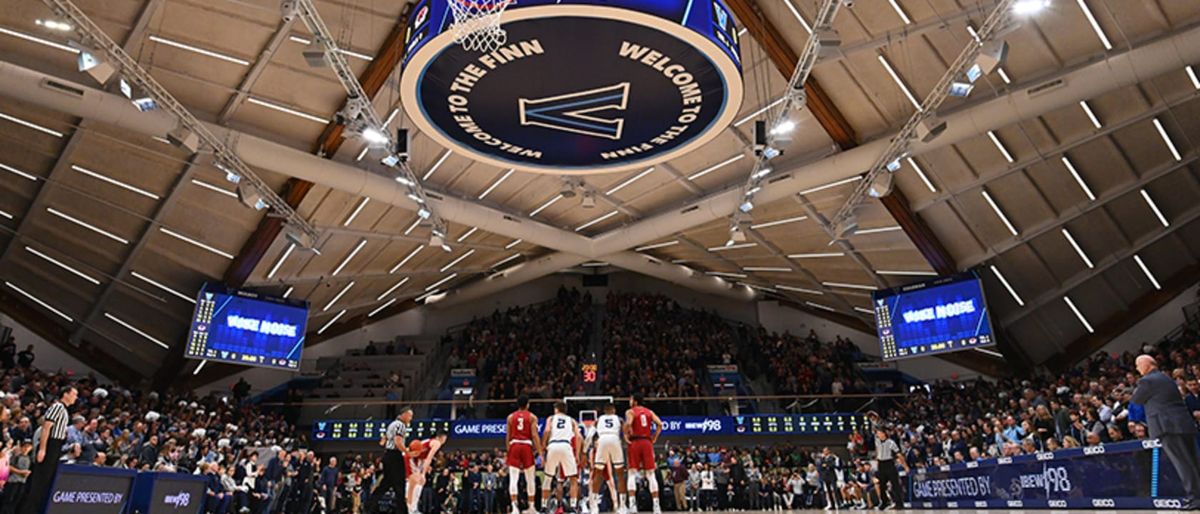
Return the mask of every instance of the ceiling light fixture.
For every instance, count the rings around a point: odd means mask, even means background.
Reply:
[[[745,243],[729,245],[713,247],[706,249],[711,252],[716,252],[749,248],[757,246],[757,243],[751,242],[749,243]]]
[[[0,163],[0,169],[16,175],[26,179],[27,180],[36,182],[38,179],[38,177],[8,165]]]
[[[1081,100],[1079,104],[1087,116],[1089,120],[1093,125],[1097,129],[1101,129],[1102,125],[1098,118],[1086,100]]]
[[[409,227],[405,230],[403,234],[407,236],[414,230],[418,227],[423,220],[429,216],[425,215],[421,215],[422,212],[427,213],[429,212],[423,209],[422,209],[418,211],[418,216]]]
[[[825,293],[822,291],[800,287],[788,286],[789,285],[776,284],[775,287],[781,290],[816,295],[822,295]]]
[[[452,273],[444,278],[426,287],[425,290],[427,292],[432,291],[456,278],[458,275],[458,273]]]
[[[431,167],[425,174],[422,178],[422,181],[427,181],[439,168],[443,163],[447,160],[451,153],[449,150],[445,150],[439,158]]]
[[[773,108],[784,102],[787,98],[780,98],[773,101],[735,122],[734,126],[740,126],[754,119]]]
[[[852,289],[865,290],[872,291],[877,290],[875,286],[859,284],[836,282],[822,282],[822,284],[828,287],[832,287]]]
[[[506,250],[514,247],[522,243],[524,239],[517,239],[509,243],[504,247]]]
[[[356,281],[351,281],[344,286],[327,304],[323,307],[322,312],[326,312],[338,301],[343,297],[343,295],[356,285]]]
[[[100,285],[100,281],[42,252],[34,248],[25,245],[25,250],[58,267],[66,271],[95,285]]]
[[[60,138],[64,137],[64,133],[52,129],[11,115],[1,112],[0,113],[0,119],[2,119],[21,126],[49,135]]]
[[[1064,228],[1060,231],[1089,269],[1095,268],[1092,261],[1077,242],[1068,229]]]
[[[212,51],[169,39],[156,35],[150,35],[148,39],[155,42],[180,49],[209,57],[244,66],[249,66],[251,63],[247,60]]]
[[[325,118],[304,112],[269,101],[248,95],[246,102],[287,114],[318,123],[324,124],[328,124],[329,120]]]
[[[1147,190],[1141,188],[1140,193],[1144,200],[1153,212],[1163,227],[1169,227],[1169,222],[1154,200],[1150,196]]]
[[[785,273],[789,273],[794,271],[793,269],[785,267],[744,267],[742,271],[749,272],[764,272]]]
[[[1151,283],[1153,287],[1157,290],[1161,290],[1162,288],[1156,277],[1152,273],[1143,261],[1139,255],[1135,254],[1134,259],[1137,264],[1147,278]]]
[[[830,312],[837,312],[837,310],[832,307],[822,304],[810,301],[804,301],[805,305],[822,310]]]
[[[642,252],[650,250],[668,247],[673,246],[679,244],[679,240],[673,240],[664,242],[651,244],[637,247],[633,250],[637,252]]]
[[[1069,297],[1065,296],[1062,298],[1077,318],[1089,333],[1094,333],[1094,330],[1092,326]]]
[[[921,103],[917,99],[883,54],[877,54],[878,60],[895,83],[905,95],[917,111],[922,111]]]
[[[475,253],[477,251],[474,249],[469,249],[467,251],[447,264],[440,268],[440,272],[445,272],[461,262]]]
[[[174,296],[190,303],[195,304],[195,299],[171,288],[142,274],[136,271],[131,271],[131,275],[157,288]]]
[[[787,218],[750,225],[750,228],[756,230],[764,228],[768,228],[801,221],[808,220],[807,216],[802,215],[794,217]]]
[[[1012,6],[1013,13],[1024,15],[1030,15],[1041,11],[1050,5],[1050,0],[1017,0]]]
[[[931,192],[937,193],[937,190],[925,173],[924,171],[912,157],[907,157],[906,161],[915,171],[919,177],[929,190]]]
[[[367,241],[364,237],[333,271],[331,276],[337,276],[345,267],[359,252],[366,244]]]
[[[972,348],[977,352],[999,358],[1004,358],[1003,354],[999,352],[983,348]]]
[[[612,195],[647,175],[655,170],[653,166],[624,181],[613,188],[608,190],[605,194],[608,195]]]
[[[860,312],[874,316],[875,315],[875,311],[865,308],[856,306],[855,305],[854,310]]]
[[[727,165],[740,160],[746,156],[743,154],[738,154],[702,170],[687,177],[688,180],[695,180],[702,177]]]
[[[82,167],[77,165],[71,165],[71,169],[82,174],[135,193],[155,200],[159,200],[160,196],[145,190],[106,176],[94,171]]]
[[[460,243],[475,233],[479,229],[476,227],[471,227],[470,229],[456,239],[456,242]]]
[[[912,270],[876,270],[875,273],[884,276],[938,276],[938,273],[934,271]]]
[[[812,35],[813,30],[807,21],[803,18],[801,14],[798,10],[793,3],[796,0],[784,0],[784,4],[786,5],[793,15],[802,26],[808,34]]]
[[[858,175],[830,183],[800,191],[798,194],[803,195],[807,195],[828,189],[851,183],[856,182],[862,179],[862,175]]]
[[[194,370],[193,369],[192,375],[195,376],[199,374],[200,372],[208,362],[207,358],[206,360],[201,360]]]
[[[1171,138],[1166,131],[1160,120],[1157,117],[1153,119],[1153,123],[1159,134],[1167,146],[1175,160],[1176,161],[1182,161],[1182,157]]]
[[[1065,154],[1061,159],[1061,160],[1077,183],[1091,201],[1095,201],[1096,197],[1085,182],[1071,162]]]
[[[994,144],[1002,154],[1008,163],[1013,163],[1015,160],[1012,155],[1008,150],[998,138],[994,131],[987,131],[987,135]]]
[[[0,217],[7,218],[5,219],[13,220],[14,216],[6,211],[0,210]]]
[[[373,317],[380,312],[395,303],[397,300],[396,298],[392,298],[386,302],[370,312],[367,317],[369,318]]]
[[[480,200],[485,198],[494,191],[494,189],[500,185],[510,177],[516,170],[510,168],[497,180],[494,182],[484,191],[476,198]]]
[[[69,322],[74,322],[73,318],[42,300],[31,294],[12,283],[5,281],[5,285],[34,302]]]
[[[417,246],[408,254],[389,270],[389,274],[393,274],[402,267],[408,262],[418,253],[425,247],[423,246]]]
[[[493,269],[498,267],[522,256],[519,252],[503,259],[491,265],[488,269]]]
[[[230,260],[234,260],[235,256],[231,254],[172,230],[164,227],[159,227],[160,232],[195,246],[201,248]]]
[[[110,320],[127,329],[165,349],[170,349],[169,345],[155,337],[108,312],[104,312],[104,316]]]
[[[1186,73],[1190,79],[1195,89],[1200,90],[1200,78],[1198,78],[1197,73],[1191,64],[1185,67]]]
[[[801,253],[789,254],[787,257],[791,259],[798,259],[821,258],[843,257],[845,254],[842,252],[825,252],[821,253]]]
[[[347,219],[343,222],[343,227],[349,226],[357,217],[361,212],[365,206],[369,203],[371,197],[363,197]]]
[[[732,278],[743,279],[747,278],[747,274],[726,272],[714,271],[710,271],[705,274],[712,276],[725,277]]]
[[[855,231],[855,235],[865,235],[890,232],[899,231],[903,230],[903,227],[896,225],[898,226],[888,226],[864,229],[859,229]]]
[[[76,218],[52,207],[48,207],[46,211],[60,218],[84,228],[88,229],[105,237],[123,244],[128,245],[130,242],[126,239]]]
[[[290,297],[290,296],[294,291],[294,286],[289,286],[285,291],[282,296],[285,299]]]
[[[558,201],[562,198],[562,194],[558,194],[553,197],[530,213],[530,217],[536,216],[541,212],[549,207]]]
[[[891,6],[904,23],[906,25],[912,24],[912,21],[906,12],[902,8],[898,3],[897,0],[888,0]]]
[[[574,231],[579,232],[585,229],[619,214],[619,211],[614,210],[575,228]]]
[[[1014,236],[1018,234],[1017,230],[997,204],[986,189],[981,191],[981,194],[997,216],[998,216],[1010,233]]]
[[[343,309],[336,315],[331,319],[317,331],[317,335],[323,334],[326,330],[340,319],[347,311]]]
[[[377,296],[376,301],[379,301],[388,296],[408,282],[410,281],[410,277],[404,277],[381,294]]]
[[[1019,306],[1024,306],[1025,304],[1023,300],[1007,280],[1005,276],[1001,273],[995,265],[991,265],[990,268],[995,277],[999,280],[1011,296]]]
[[[1086,17],[1093,30],[1102,43],[1106,50],[1112,50],[1112,45],[1108,37],[1098,23],[1092,12],[1084,0],[1077,0],[1078,5]]]

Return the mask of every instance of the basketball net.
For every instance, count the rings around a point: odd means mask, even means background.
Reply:
[[[501,17],[504,10],[516,0],[449,0],[455,23],[453,27],[455,34],[455,41],[468,51],[490,52],[495,50],[506,43],[507,39],[506,31],[501,27]]]

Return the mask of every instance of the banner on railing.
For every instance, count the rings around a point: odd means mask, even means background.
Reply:
[[[906,506],[913,508],[951,508],[1122,509],[1175,509],[1181,506],[1182,486],[1177,473],[1161,451],[1158,440],[1125,442],[963,463],[915,471],[906,477],[909,499]]]
[[[452,368],[449,373],[451,378],[457,378],[472,377],[472,378],[476,376],[476,370],[473,368]]]
[[[821,414],[772,414],[736,416],[667,416],[662,418],[664,425],[664,437],[694,437],[740,435],[818,435],[847,433],[867,426],[866,416],[852,413],[825,413]],[[429,437],[439,430],[445,430],[451,438],[478,439],[502,439],[505,435],[505,419],[466,420],[417,420],[413,422],[410,437],[421,438]],[[385,432],[388,420],[321,420],[313,424],[313,441],[375,441]]]

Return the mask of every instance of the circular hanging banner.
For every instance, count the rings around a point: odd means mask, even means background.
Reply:
[[[555,174],[595,174],[639,169],[671,159],[705,144],[731,123],[742,102],[743,88],[736,25],[721,0],[516,0],[501,17],[508,42],[493,52],[466,51],[454,42],[453,18],[447,2],[464,0],[420,0],[410,13],[400,91],[405,110],[420,130],[451,151],[495,166]]]

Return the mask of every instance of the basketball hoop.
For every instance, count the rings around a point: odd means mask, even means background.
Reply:
[[[506,31],[500,26],[501,17],[504,10],[516,0],[449,0],[455,23],[453,27],[455,34],[455,41],[468,51],[490,52],[495,50],[506,43],[507,39]]]

